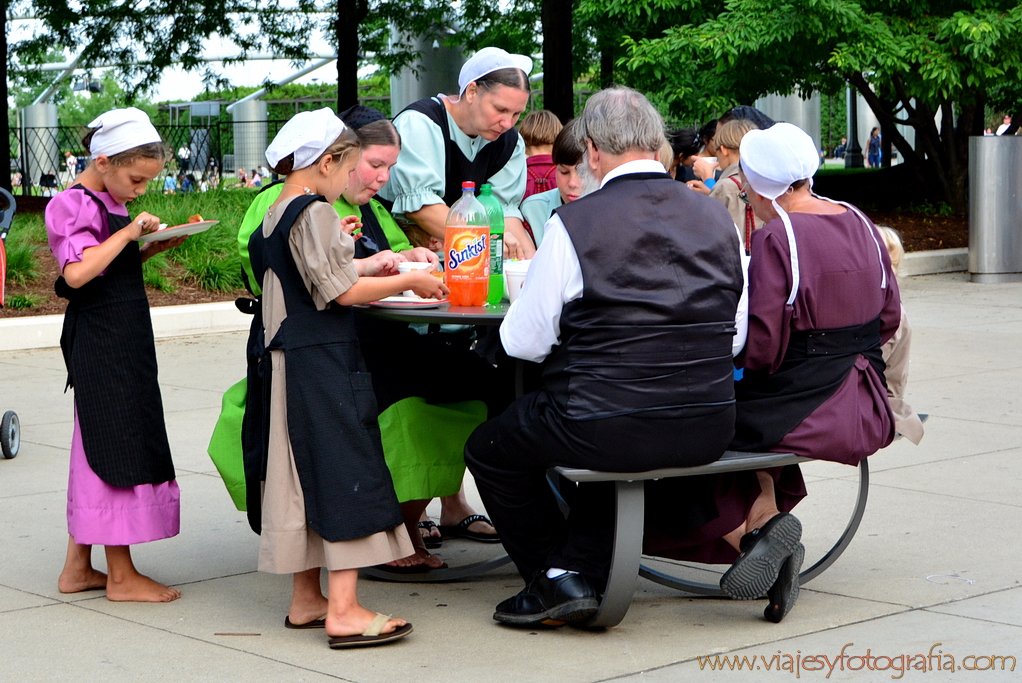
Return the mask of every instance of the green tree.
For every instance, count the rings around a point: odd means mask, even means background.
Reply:
[[[847,83],[864,97],[899,152],[917,170],[921,179],[961,213],[968,205],[968,136],[982,134],[985,105],[1014,112],[1022,101],[1022,5],[1010,0],[919,0],[911,3],[883,0],[726,0],[723,12],[705,21],[672,26],[662,36],[626,39],[628,54],[625,63],[635,84],[661,92],[674,113],[717,110],[773,92],[834,93]],[[895,130],[895,123],[911,126],[916,132],[915,149]],[[691,0],[643,0],[652,3],[689,9]]]

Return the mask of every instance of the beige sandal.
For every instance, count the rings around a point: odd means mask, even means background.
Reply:
[[[329,637],[329,647],[333,649],[340,649],[372,646],[391,642],[407,636],[413,629],[411,623],[407,623],[390,633],[382,634],[382,630],[391,618],[389,615],[378,613],[361,635]]]

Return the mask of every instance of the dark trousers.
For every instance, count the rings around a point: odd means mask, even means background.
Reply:
[[[564,419],[545,389],[516,400],[502,415],[479,426],[466,443],[466,464],[472,473],[488,513],[501,536],[504,547],[527,582],[537,570],[553,567],[576,571],[586,576],[601,593],[608,577],[613,543],[614,503],[612,483],[583,484],[564,493],[571,510],[566,519],[559,509],[555,494],[546,480],[547,469],[556,465],[608,471],[636,472],[667,467],[693,466],[715,461],[724,453],[734,431],[734,405],[652,412],[591,420]]]

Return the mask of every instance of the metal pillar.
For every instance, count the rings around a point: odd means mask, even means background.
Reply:
[[[844,159],[846,168],[860,168],[864,167],[863,151],[859,142],[858,105],[858,94],[849,86],[846,93],[848,112],[847,136],[848,140]]]
[[[451,48],[442,46],[442,28],[436,31],[416,38],[405,38],[420,55],[419,60],[410,66],[403,67],[398,75],[391,76],[391,116],[395,115],[412,102],[441,93],[450,94],[458,94],[458,78],[461,68],[466,60],[460,48]],[[399,41],[395,35],[394,42]]]
[[[817,92],[808,99],[804,99],[798,94],[784,96],[775,94],[768,95],[756,101],[755,106],[777,122],[787,122],[798,126],[813,138],[818,149],[822,149],[821,118],[821,109],[820,96]]]
[[[59,172],[62,168],[59,156],[58,137],[58,117],[56,105],[43,103],[26,106],[21,111],[20,167],[23,174],[22,185],[26,193],[33,184],[39,182],[41,174],[52,172],[59,178]]]
[[[268,144],[267,103],[259,99],[235,103],[232,110],[234,139],[234,168],[221,168],[223,175],[230,175],[238,168],[243,168],[247,171],[266,164],[265,153]]]

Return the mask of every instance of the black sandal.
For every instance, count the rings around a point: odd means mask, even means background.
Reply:
[[[418,528],[430,530],[427,535],[420,534],[424,544],[427,549],[436,549],[442,547],[443,540],[442,536],[438,537],[432,535],[432,529],[436,528],[441,529],[433,520],[426,520],[418,522]]]
[[[500,543],[500,538],[499,534],[489,534],[471,531],[467,528],[472,524],[478,522],[484,522],[492,526],[492,522],[485,515],[475,514],[467,517],[462,520],[456,525],[451,526],[445,525],[439,525],[438,528],[444,537],[453,538],[463,538],[484,543]]]

